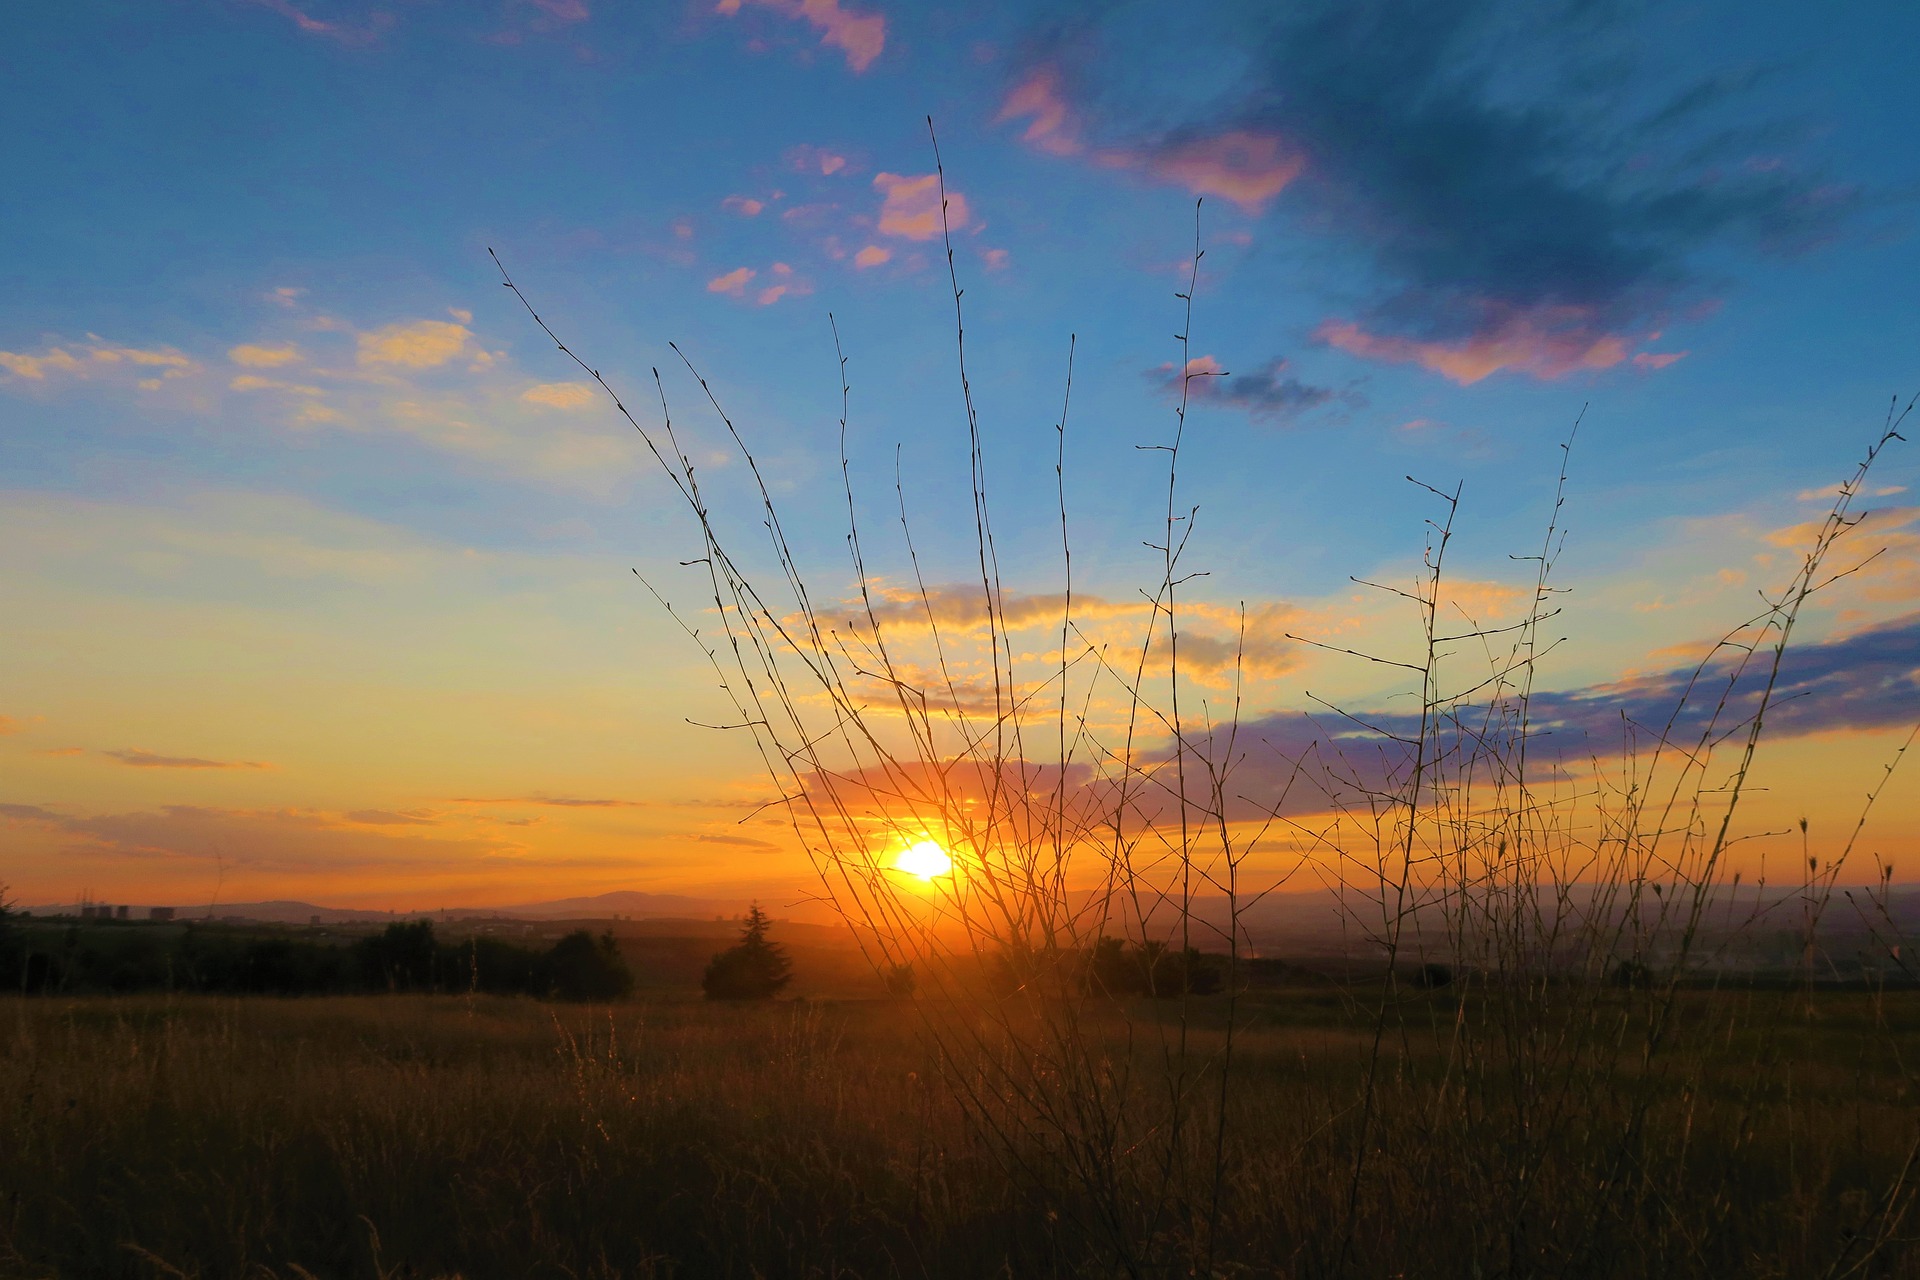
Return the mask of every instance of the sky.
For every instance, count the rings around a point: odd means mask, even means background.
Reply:
[[[490,249],[546,321],[653,428],[663,396],[720,512],[753,532],[750,478],[699,377],[749,444],[820,598],[849,600],[839,358],[851,387],[845,449],[872,590],[896,606],[913,581],[897,518],[908,507],[923,579],[958,594],[976,550],[933,124],[1005,591],[1039,617],[1061,585],[1060,494],[1070,515],[1075,593],[1121,638],[1160,573],[1152,542],[1180,385],[1191,388],[1179,477],[1191,524],[1187,677],[1196,697],[1224,697],[1242,608],[1246,721],[1289,743],[1324,702],[1386,715],[1405,702],[1389,671],[1305,642],[1404,655],[1413,619],[1396,599],[1353,582],[1412,583],[1437,489],[1461,491],[1449,603],[1487,624],[1512,620],[1571,432],[1556,649],[1538,677],[1566,734],[1656,715],[1682,673],[1779,583],[1897,398],[1920,389],[1915,213],[1920,12],[1901,4],[1678,3],[897,4],[889,0],[90,0],[9,7],[0,25],[0,871],[20,902],[196,903],[287,898],[397,909],[516,902],[622,889],[797,901],[808,864],[761,804],[775,793],[738,733],[702,653],[638,579],[699,620],[698,532],[640,438],[504,287]],[[1920,451],[1895,441],[1875,465],[1836,564],[1883,552],[1809,606],[1785,711],[1759,765],[1755,831],[1798,820],[1835,848],[1920,708]],[[1920,856],[1920,783],[1891,783],[1861,850]],[[1798,835],[1743,844],[1741,858],[1798,856]],[[1071,343],[1063,477],[1054,473]]]

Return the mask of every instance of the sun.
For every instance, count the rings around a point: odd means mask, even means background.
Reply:
[[[935,841],[928,839],[917,842],[901,851],[894,861],[894,868],[928,882],[937,877],[950,874],[953,864],[950,855]]]

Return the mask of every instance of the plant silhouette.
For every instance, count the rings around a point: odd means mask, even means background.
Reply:
[[[757,904],[752,905],[743,925],[740,942],[713,957],[703,977],[703,989],[708,999],[725,1000],[770,999],[790,982],[790,963],[782,946],[768,940],[769,919]]]

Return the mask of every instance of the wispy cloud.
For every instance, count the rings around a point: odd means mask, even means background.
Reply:
[[[232,363],[249,368],[278,368],[297,362],[301,358],[299,348],[293,343],[269,344],[249,344],[238,345],[229,349],[228,358]]]
[[[719,0],[714,12],[729,16],[737,15],[748,4],[768,9],[788,17],[806,21],[821,33],[822,44],[842,50],[850,68],[857,73],[864,72],[883,52],[886,40],[886,20],[881,15],[858,13],[842,8],[838,0]]]
[[[376,42],[382,33],[392,25],[393,19],[391,14],[378,10],[369,13],[365,19],[356,23],[322,20],[287,0],[245,0],[245,2],[277,14],[291,22],[296,30],[304,35],[330,40],[349,47],[365,46]]]
[[[131,374],[143,389],[156,389],[164,380],[183,378],[201,370],[198,362],[173,348],[145,348],[109,343],[90,334],[85,343],[50,345],[37,354],[0,350],[0,367],[13,382],[44,383],[61,379],[91,379]]]
[[[131,767],[196,770],[265,770],[273,768],[270,764],[250,761],[228,761],[197,757],[165,755],[138,748],[101,751],[99,755]]]

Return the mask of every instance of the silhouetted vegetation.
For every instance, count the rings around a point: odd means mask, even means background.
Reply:
[[[41,921],[0,917],[0,990],[36,994],[88,994],[160,991],[297,996],[385,993],[478,993],[602,1001],[624,998],[633,988],[633,976],[611,935],[575,931],[543,951],[483,935],[443,942],[428,919],[395,922],[363,936],[313,936],[285,928],[223,924]]]
[[[703,990],[710,1000],[755,1000],[772,998],[789,984],[791,966],[782,947],[768,939],[769,920],[756,904],[749,909],[738,944],[714,956],[703,978]]]

